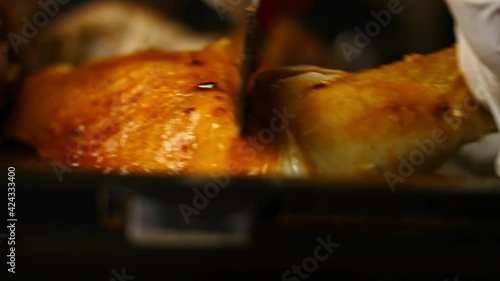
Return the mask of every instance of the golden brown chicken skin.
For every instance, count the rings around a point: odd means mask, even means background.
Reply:
[[[229,41],[223,39],[202,51],[180,52],[147,51],[128,56],[92,62],[78,68],[64,66],[54,67],[37,74],[27,81],[7,129],[8,134],[34,145],[42,156],[55,160],[60,164],[120,173],[139,172],[192,175],[205,175],[226,168],[232,158],[231,151],[244,150],[240,141],[236,122],[235,95],[239,80],[239,69]],[[251,169],[253,164],[248,167],[240,167],[240,173]],[[259,162],[254,158],[252,162]]]
[[[375,69],[352,73],[323,69],[309,66],[287,67],[270,71],[259,76],[254,90],[253,105],[253,114],[267,121],[272,114],[272,109],[285,107],[297,117],[291,121],[279,142],[278,173],[296,176],[347,178],[387,174],[396,175],[433,170],[464,143],[477,139],[483,134],[496,130],[490,113],[485,112],[471,96],[457,67],[454,47],[429,55],[409,55],[402,61]]]

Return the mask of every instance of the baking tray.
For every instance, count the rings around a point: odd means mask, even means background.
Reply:
[[[285,179],[230,178],[226,187],[186,223],[179,209],[179,203],[193,206],[194,188],[199,190],[215,179],[171,176],[104,175],[76,170],[65,175],[61,183],[50,167],[50,162],[36,160],[26,147],[18,144],[3,143],[1,166],[16,165],[16,178],[19,226],[17,231],[19,264],[22,280],[69,280],[110,279],[123,268],[138,279],[161,280],[283,280],[283,273],[312,254],[320,238],[333,240],[341,246],[309,276],[311,280],[337,279],[356,280],[367,278],[381,280],[452,280],[457,276],[462,280],[497,280],[500,274],[500,179],[493,177],[475,177],[415,176],[392,192],[385,182],[340,182]]]

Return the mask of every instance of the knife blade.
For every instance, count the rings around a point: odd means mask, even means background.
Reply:
[[[243,47],[241,70],[241,78],[238,96],[238,122],[240,130],[240,135],[244,134],[245,128],[245,118],[247,107],[247,94],[251,75],[256,66],[256,40],[257,16],[261,0],[252,0],[250,4],[245,8],[246,13],[247,23]]]
[[[238,109],[237,117],[240,130],[240,135],[243,135],[245,131],[245,117],[247,110],[247,101],[249,89],[255,71],[259,70],[259,56],[265,51],[269,38],[272,27],[280,17],[288,16],[293,17],[304,12],[315,0],[251,0],[249,4],[246,8],[246,20],[247,24],[245,30],[241,66],[241,78],[239,92],[237,97]]]

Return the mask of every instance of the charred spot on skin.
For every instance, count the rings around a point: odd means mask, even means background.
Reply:
[[[188,152],[189,148],[187,145],[182,145],[182,148],[181,148],[183,152]]]
[[[451,109],[450,105],[446,102],[440,102],[437,106],[435,112],[438,117],[442,117],[451,110]]]
[[[208,82],[204,83],[198,84],[197,88],[200,90],[208,90],[215,89],[217,87],[217,83],[215,82]]]
[[[327,86],[327,84],[325,83],[320,83],[313,85],[311,88],[312,90],[316,90],[324,88],[328,87]]]
[[[468,107],[466,108],[468,111],[472,111],[480,107],[480,105],[477,100],[472,97],[469,97],[465,103],[465,105]]]
[[[227,113],[227,110],[225,108],[221,107],[216,107],[218,108],[215,108],[212,114],[214,116],[219,117],[217,116],[222,116]]]
[[[205,64],[200,60],[198,59],[192,59],[190,63],[192,65],[201,66]]]
[[[191,108],[193,107],[184,109],[184,113],[189,114],[193,112],[194,110],[195,112],[195,108]]]

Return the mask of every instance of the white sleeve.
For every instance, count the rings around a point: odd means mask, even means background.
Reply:
[[[471,91],[474,95],[485,107],[489,109],[495,118],[497,126],[500,130],[500,0],[446,0],[454,17],[456,26],[457,49],[459,66]],[[496,171],[500,177],[500,153],[496,162]]]

